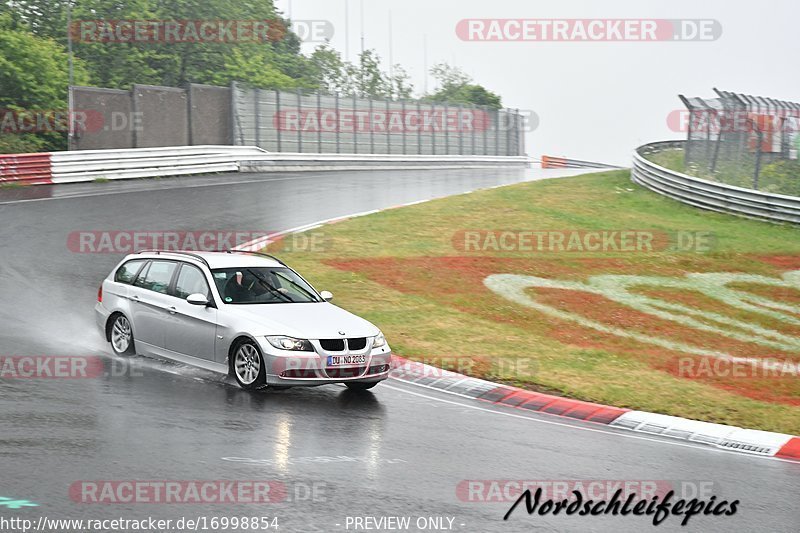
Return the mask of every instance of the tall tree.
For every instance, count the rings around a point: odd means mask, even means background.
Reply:
[[[54,132],[57,126],[50,123],[38,123],[34,127],[39,133],[26,133],[19,127],[21,119],[34,120],[38,117],[59,115],[66,116],[68,93],[68,57],[64,48],[52,39],[37,36],[16,24],[6,12],[0,15],[0,110],[2,121],[0,151],[24,151],[43,148],[63,148],[65,144],[65,131]],[[74,65],[75,81],[84,84],[89,78],[83,62],[78,60]]]
[[[426,96],[426,99],[435,102],[443,102],[457,103],[480,106],[485,106],[492,109],[502,109],[501,97],[482,86],[474,83],[471,77],[457,67],[451,66],[446,63],[441,63],[436,65],[431,69],[431,73],[439,83],[439,87],[436,92],[431,95]]]

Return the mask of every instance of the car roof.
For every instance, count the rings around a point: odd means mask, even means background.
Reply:
[[[191,262],[206,263],[210,269],[215,269],[257,267],[282,267],[286,266],[281,261],[273,257],[237,251],[223,252],[179,251],[144,251],[129,257],[133,258],[185,260]]]

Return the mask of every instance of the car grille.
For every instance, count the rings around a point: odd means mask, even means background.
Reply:
[[[364,373],[365,367],[355,367],[351,368],[333,368],[335,369],[328,368],[326,371],[330,378],[349,378],[361,376]]]
[[[327,352],[340,352],[345,350],[345,344],[343,339],[325,339],[320,341],[320,346]]]
[[[348,346],[349,350],[354,351],[360,351],[366,349],[367,339],[365,338],[349,338],[348,341]]]
[[[322,349],[327,352],[340,352],[345,351],[345,339],[323,339],[319,341]],[[367,345],[367,338],[351,338],[347,339],[347,348],[351,351],[361,351],[365,349]]]

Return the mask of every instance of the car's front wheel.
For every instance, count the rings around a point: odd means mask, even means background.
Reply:
[[[263,357],[260,350],[256,344],[249,340],[244,340],[239,342],[234,350],[232,365],[233,374],[237,382],[243,389],[251,390],[262,388],[266,385],[266,371]]]
[[[349,382],[345,384],[350,390],[359,391],[363,391],[371,389],[376,386],[380,382]]]
[[[129,356],[135,354],[135,347],[131,324],[125,315],[117,314],[111,322],[110,329],[109,339],[111,343],[114,353],[119,356]]]

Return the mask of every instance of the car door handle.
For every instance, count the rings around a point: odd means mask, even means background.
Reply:
[[[134,295],[135,296],[131,296],[130,299],[135,302],[139,302],[140,300],[140,298],[138,296]]]
[[[171,315],[173,315],[177,314],[177,310],[176,307],[172,306],[174,307],[170,307],[168,310]]]

